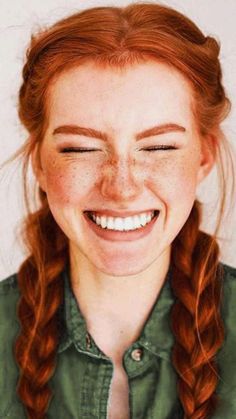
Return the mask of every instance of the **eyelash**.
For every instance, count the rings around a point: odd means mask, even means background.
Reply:
[[[66,147],[68,148],[64,148],[59,152],[61,153],[65,153],[76,152],[80,153],[89,152],[100,151],[97,149],[86,148],[72,147]],[[152,151],[165,150],[163,151],[170,150],[174,150],[178,148],[174,146],[168,146],[162,145],[160,146],[154,146],[144,149],[144,151]]]

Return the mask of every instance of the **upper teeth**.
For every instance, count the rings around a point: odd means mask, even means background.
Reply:
[[[150,222],[154,215],[154,211],[153,211],[146,213],[142,213],[138,215],[127,217],[126,218],[116,217],[99,216],[95,214],[92,214],[92,217],[95,222],[103,228],[104,228],[123,231],[124,230],[133,230],[140,227],[144,226],[149,222]]]

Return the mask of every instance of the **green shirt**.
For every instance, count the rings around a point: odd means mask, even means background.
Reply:
[[[65,320],[65,332],[58,348],[56,370],[50,381],[50,385],[53,390],[53,394],[48,411],[48,419],[106,419],[109,392],[113,371],[113,365],[111,361],[99,348],[86,329],[86,324],[72,291],[66,270],[63,274],[65,288],[64,303],[61,307]],[[177,395],[176,384],[177,376],[171,364],[171,350],[173,343],[173,337],[170,328],[169,313],[174,300],[170,284],[171,269],[169,270],[165,282],[144,326],[139,338],[125,352],[123,362],[129,381],[129,395],[130,419],[183,419],[183,411]],[[13,343],[19,330],[19,325],[16,315],[16,306],[19,296],[16,274],[0,282],[0,418],[19,419],[27,418],[25,412],[15,392],[18,375],[18,369],[13,356]],[[217,358],[220,369],[220,378],[217,389],[221,402],[214,415],[213,419],[231,419],[236,418],[236,269],[224,264],[225,271],[224,282],[224,296],[222,310],[226,334],[224,345],[217,354]]]

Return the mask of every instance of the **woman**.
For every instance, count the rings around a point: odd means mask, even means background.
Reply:
[[[38,210],[29,213],[24,225],[24,236],[30,253],[16,274],[1,283],[1,311],[4,327],[2,332],[1,416],[12,418],[156,418],[233,418],[236,414],[236,404],[233,400],[236,386],[234,341],[236,269],[221,263],[216,235],[210,235],[200,230],[201,205],[196,196],[197,187],[217,163],[224,182],[225,167],[222,161],[223,151],[228,149],[220,125],[231,107],[221,84],[221,69],[218,58],[219,46],[213,37],[205,37],[197,27],[183,15],[167,7],[149,3],[140,3],[123,7],[95,7],[70,16],[32,38],[23,72],[23,81],[19,96],[19,115],[30,136],[18,154],[24,157],[24,177],[27,197],[26,173],[30,160],[38,183]],[[223,184],[220,219],[222,218],[226,188]]]

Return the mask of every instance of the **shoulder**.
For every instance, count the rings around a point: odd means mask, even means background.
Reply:
[[[226,280],[232,281],[232,280],[236,281],[236,267],[231,266],[223,263],[221,263],[222,269],[223,267],[224,275],[226,276],[224,276]]]
[[[13,274],[0,282],[0,342],[8,340],[9,335],[15,331],[18,326],[17,311],[17,305],[20,295],[17,278],[17,274]],[[1,342],[0,344],[0,348],[2,347]]]
[[[219,375],[219,379],[217,392],[220,397],[220,404],[218,408],[216,416],[213,418],[222,418],[220,417],[231,418],[236,417],[236,405],[235,401],[236,383],[236,326],[235,328],[236,322],[236,268],[222,263],[221,266],[223,269],[223,281],[221,305],[221,311],[224,328],[224,342],[217,355],[218,361]]]
[[[18,331],[19,325],[17,314],[17,305],[20,295],[18,287],[17,278],[16,274],[14,274],[5,279],[0,282],[0,356],[2,351],[6,351],[6,346],[9,349]],[[5,352],[5,357],[7,353],[10,352]]]
[[[232,303],[232,307],[235,317],[235,321],[236,319],[236,308],[235,304],[236,292],[236,268],[226,264],[222,263],[219,265],[221,265],[223,273],[223,299],[222,297],[223,306],[225,307]]]
[[[231,363],[231,373],[232,371],[232,367],[235,368],[234,374],[236,378],[236,353],[235,349],[236,345],[236,326],[235,328],[236,320],[236,303],[235,305],[236,297],[236,268],[225,264],[220,264],[223,268],[223,283],[221,299],[221,313],[224,326],[225,341],[222,349],[220,352],[221,356],[226,357],[228,362],[230,359]],[[235,387],[236,385],[236,379],[235,381]]]
[[[6,322],[9,323],[9,321],[14,320],[15,320],[15,315],[16,313],[14,308],[16,305],[20,294],[18,285],[17,276],[18,275],[14,274],[10,276],[1,281],[0,282],[0,325],[1,325]]]
[[[17,274],[15,273],[6,278],[2,280],[0,280],[0,295],[5,295],[10,293],[15,292],[19,289],[18,288]]]
[[[18,368],[15,361],[14,354],[14,343],[19,331],[19,324],[17,316],[17,305],[20,295],[16,273],[1,281],[0,282],[0,394],[4,394],[4,398],[1,400],[0,407],[0,417],[24,417],[18,413],[20,412],[20,407],[17,402],[15,388],[18,375]],[[17,415],[13,415],[16,413],[17,411]]]
[[[235,305],[236,297],[236,268],[223,263],[220,264],[223,272],[222,280],[223,278],[221,302],[222,310],[222,316],[225,323],[226,328],[227,332],[235,335],[236,333],[235,322],[236,324],[236,303]]]
[[[221,273],[220,277],[222,281],[222,293],[221,298],[222,316],[225,323],[226,328],[232,334],[236,334],[236,326],[235,328],[236,320],[236,303],[235,305],[236,297],[236,268],[233,267],[224,263],[220,263]],[[232,328],[232,324],[235,326]]]

